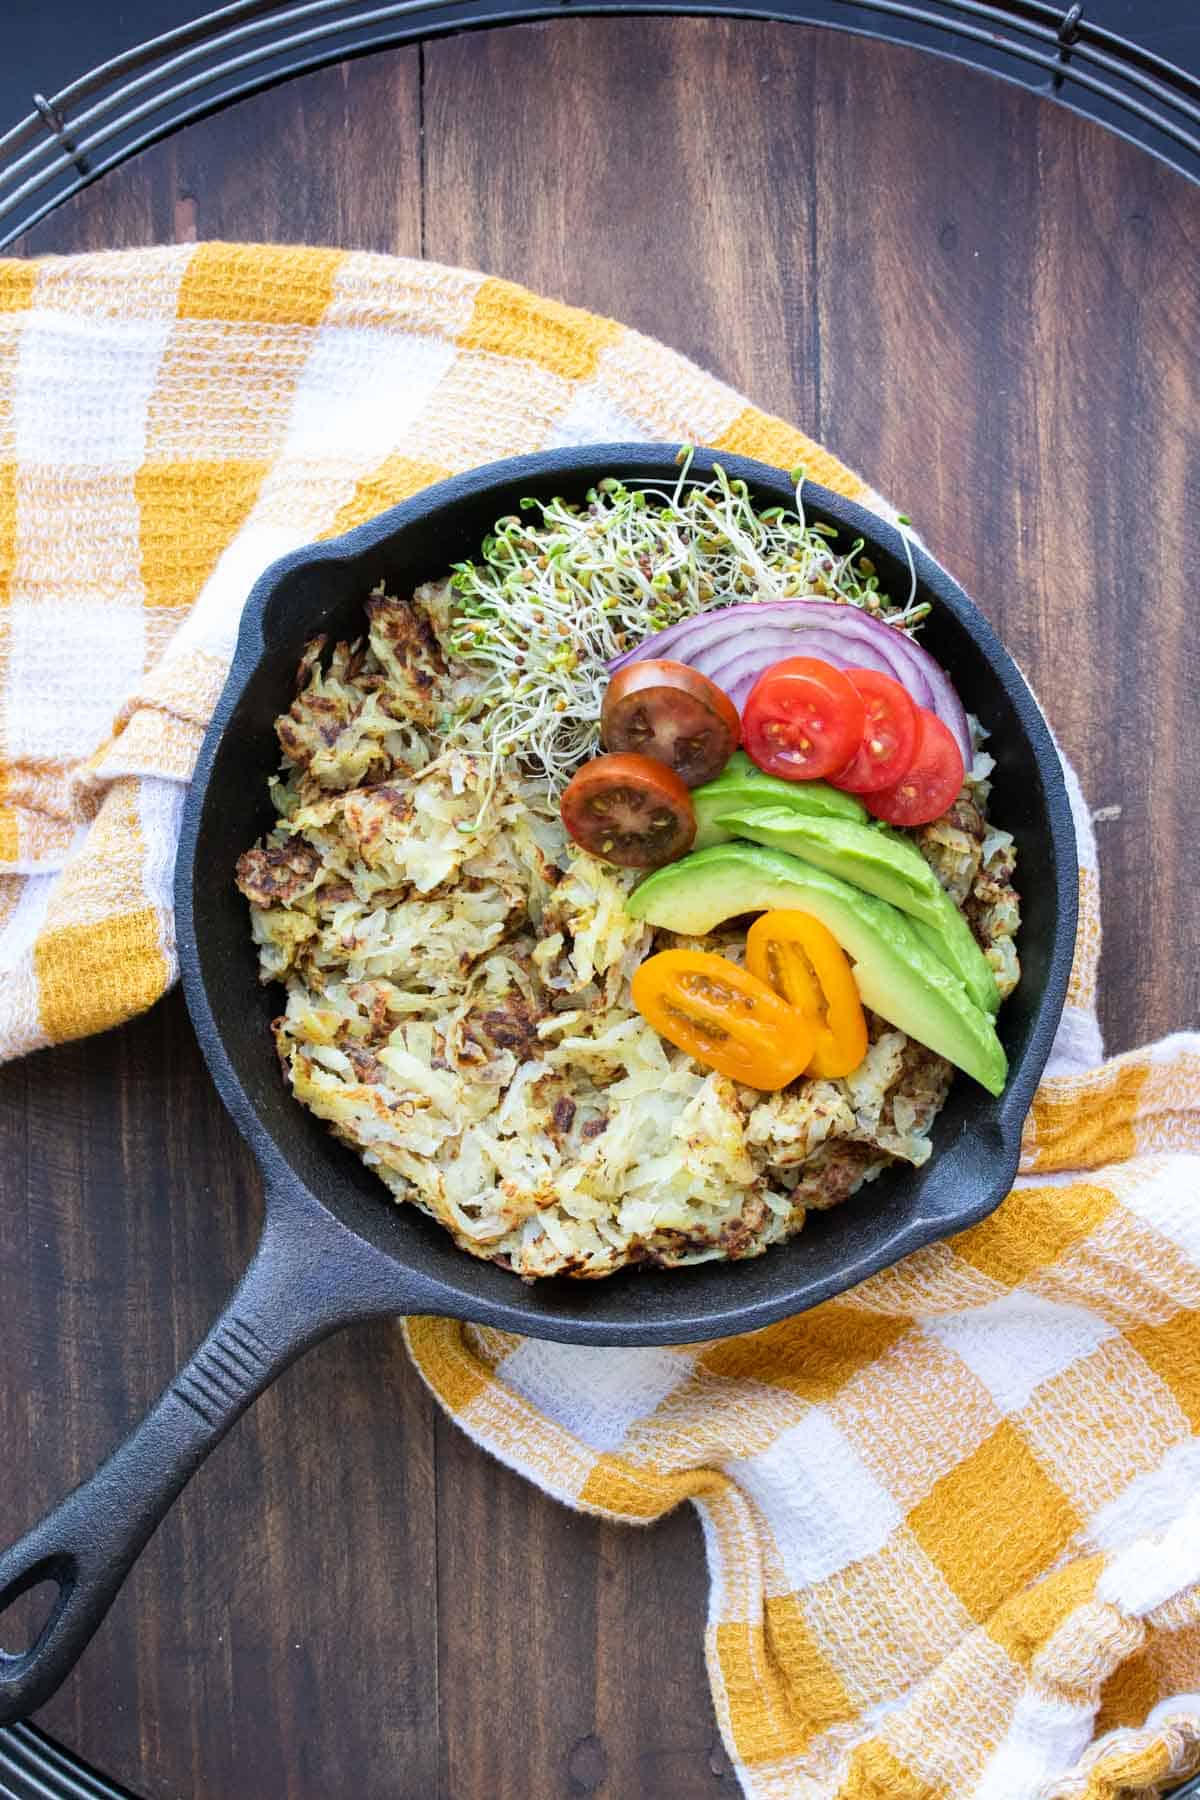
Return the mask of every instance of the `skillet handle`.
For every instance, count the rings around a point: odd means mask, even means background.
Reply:
[[[267,1220],[253,1261],[209,1335],[135,1429],[99,1469],[0,1557],[0,1644],[4,1644],[4,1612],[19,1596],[48,1579],[59,1589],[49,1616],[32,1646],[20,1653],[0,1648],[0,1727],[22,1719],[49,1699],[64,1680],[99,1626],[135,1560],[190,1477],[250,1404],[299,1354],[345,1323],[407,1310],[439,1310],[411,1277],[401,1285],[394,1267],[313,1203],[282,1192],[268,1202]]]

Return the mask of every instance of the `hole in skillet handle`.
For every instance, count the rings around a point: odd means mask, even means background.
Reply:
[[[0,1673],[15,1675],[34,1658],[63,1614],[74,1590],[78,1574],[78,1565],[74,1557],[64,1554],[45,1556],[15,1578],[0,1595]]]

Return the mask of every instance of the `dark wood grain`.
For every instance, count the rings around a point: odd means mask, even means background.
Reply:
[[[827,35],[820,38],[817,81],[833,122],[856,118],[855,132],[822,131],[815,199],[817,265],[838,275],[818,285],[821,368],[818,430],[904,507],[991,618],[1039,691],[1095,809],[1120,811],[1098,825],[1106,929],[1100,1012],[1107,1040],[1117,1051],[1200,1018],[1197,804],[1191,767],[1200,673],[1187,573],[1200,547],[1200,192],[1107,133],[980,75],[945,84],[938,107],[916,107],[908,57],[877,57],[870,103]],[[857,192],[880,197],[864,222],[848,202]]]
[[[670,22],[573,22],[439,41],[425,48],[426,254],[514,279],[620,319],[675,346],[776,411],[800,421],[813,418],[819,386],[811,198],[818,115],[807,102],[821,32],[681,18]]]
[[[1195,1021],[1200,1010],[1195,789],[1189,766],[1200,674],[1188,616],[1200,503],[1198,194],[1120,141],[1023,92],[918,55],[799,28],[711,20],[575,20],[432,43],[310,76],[191,128],[98,184],[32,234],[29,252],[212,236],[348,243],[482,266],[654,332],[826,441],[909,508],[929,544],[975,591],[1039,687],[1097,806],[1122,808],[1100,827],[1106,907],[1104,1019],[1114,1049]],[[542,1800],[598,1793],[619,1800],[681,1800],[734,1792],[703,1678],[703,1548],[690,1514],[639,1533],[571,1515],[483,1457],[433,1410],[389,1327],[329,1342],[292,1371],[232,1435],[162,1529],[75,1677],[43,1715],[48,1728],[141,1793],[207,1800],[299,1800],[352,1793],[363,1800]],[[5,1322],[0,1411],[0,1537],[11,1537],[109,1447],[194,1341],[248,1253],[259,1204],[255,1171],[211,1093],[177,997],[121,1033],[0,1071],[0,1314]]]
[[[346,63],[296,80],[204,119],[116,170],[56,210],[17,247],[28,254],[127,247],[199,238],[332,244],[411,255],[421,255],[421,144],[420,49],[409,48]]]
[[[408,1770],[414,1795],[438,1791],[434,1435],[431,1402],[403,1356],[395,1327],[377,1327],[316,1351],[290,1372],[215,1454],[161,1528],[75,1678],[39,1716],[46,1728],[145,1793],[267,1797],[340,1792],[349,1766],[367,1794],[393,1793],[396,1769]],[[109,1449],[195,1342],[250,1252],[260,1209],[254,1164],[215,1099],[177,995],[125,1030],[6,1069],[0,1082],[0,1165],[7,1171],[0,1217],[0,1288],[7,1310],[0,1402],[0,1536],[7,1542]]]

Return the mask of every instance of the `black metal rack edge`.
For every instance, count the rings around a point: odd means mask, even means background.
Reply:
[[[1200,80],[1129,40],[1089,22],[1081,3],[1065,9],[1036,0],[923,0],[627,0],[235,0],[217,10],[113,58],[52,95],[32,94],[30,113],[0,135],[0,249],[11,243],[84,186],[180,127],[285,78],[384,48],[463,31],[558,18],[568,11],[583,15],[712,15],[821,26],[919,49],[990,72],[1092,117],[1196,181],[1200,179]]]

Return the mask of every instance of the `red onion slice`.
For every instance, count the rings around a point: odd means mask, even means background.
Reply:
[[[666,658],[692,665],[720,686],[740,709],[758,676],[774,663],[796,655],[813,655],[839,668],[871,667],[900,681],[916,703],[932,710],[950,729],[969,769],[973,754],[965,711],[949,678],[929,653],[897,628],[851,604],[819,600],[786,600],[745,603],[702,613],[659,632],[608,664],[610,674],[637,660]]]
[[[751,657],[762,668],[764,656],[777,661],[797,654],[795,634],[778,628],[758,631],[745,630],[689,657],[689,664],[722,685],[725,671]]]
[[[740,709],[747,694],[764,670],[779,662],[799,656],[818,658],[837,666],[881,667],[884,673],[891,674],[891,668],[870,654],[863,654],[862,659],[847,665],[844,645],[832,634],[814,632],[798,644],[796,634],[745,634],[745,640],[713,668],[701,670],[723,689]]]

